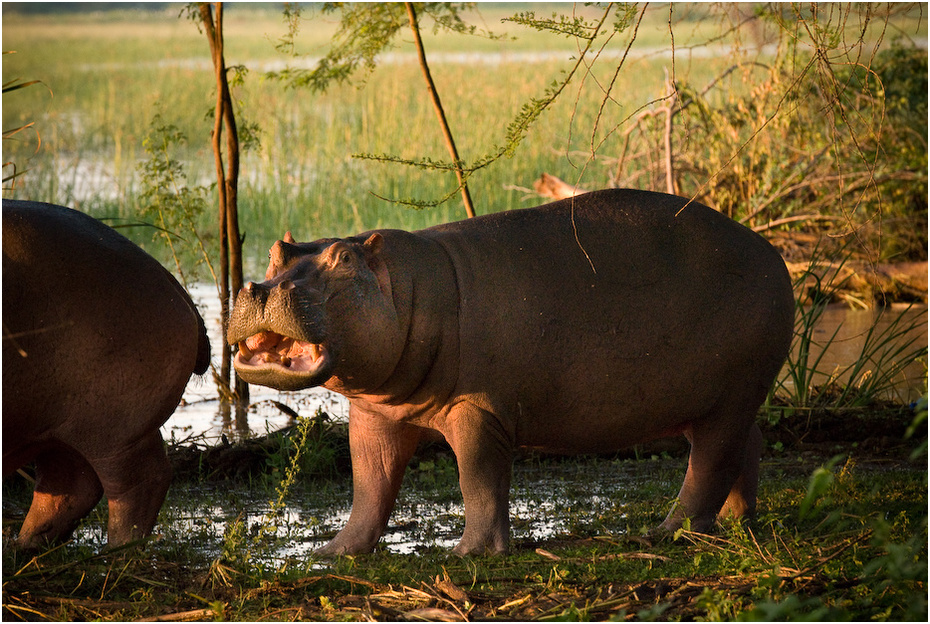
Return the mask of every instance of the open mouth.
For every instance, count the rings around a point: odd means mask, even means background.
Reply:
[[[303,341],[269,331],[262,331],[239,342],[235,363],[237,368],[277,368],[296,373],[314,373],[320,370],[329,359],[326,346]]]

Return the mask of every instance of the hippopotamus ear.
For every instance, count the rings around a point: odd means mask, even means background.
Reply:
[[[392,290],[390,276],[386,264],[381,256],[381,252],[384,242],[383,236],[378,233],[373,233],[363,244],[364,256],[369,269],[374,273],[378,281],[379,287],[385,297],[392,298]]]
[[[286,263],[292,252],[282,244],[293,245],[296,243],[290,231],[287,231],[282,240],[274,244],[269,251],[269,265],[266,271],[265,278],[267,280],[272,279]]]

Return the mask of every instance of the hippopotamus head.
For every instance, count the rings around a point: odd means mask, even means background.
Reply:
[[[355,388],[377,388],[390,374],[400,355],[403,342],[391,293],[390,276],[379,254],[384,240],[378,232],[364,238],[324,239],[309,243],[296,243],[289,232],[273,245],[269,253],[270,261],[263,283],[250,282],[238,293],[226,335],[230,345],[239,345],[233,364],[242,380],[284,390],[297,390],[332,382],[334,389]]]

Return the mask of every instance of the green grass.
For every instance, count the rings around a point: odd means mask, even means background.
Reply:
[[[385,551],[322,562],[306,557],[256,557],[254,524],[233,522],[262,499],[236,483],[174,488],[161,515],[158,539],[149,541],[144,550],[100,555],[93,546],[71,544],[32,560],[4,548],[4,618],[127,620],[203,609],[201,618],[236,620],[272,619],[353,620],[368,617],[393,620],[427,614],[417,609],[440,609],[478,620],[631,619],[926,619],[926,472],[917,464],[900,463],[893,468],[868,457],[819,463],[818,452],[789,452],[766,458],[762,468],[759,518],[746,526],[728,526],[712,537],[682,532],[675,540],[654,541],[642,536],[641,529],[659,523],[679,483],[684,466],[681,458],[639,461],[592,458],[565,460],[540,459],[518,462],[515,473],[515,500],[542,496],[554,504],[544,514],[563,523],[543,540],[521,537],[517,522],[510,556],[458,558],[439,547],[422,547],[409,556]],[[428,525],[453,479],[420,480],[416,463],[401,492],[400,508],[420,499],[419,529],[403,529],[429,544]],[[310,479],[297,487],[290,508],[299,512],[298,524],[310,524],[317,508],[349,494],[344,482]],[[584,495],[571,496],[612,474],[620,477],[610,503],[599,510],[577,508]],[[280,525],[278,540],[268,543],[272,550],[297,534]],[[226,530],[216,531],[215,522],[226,522]],[[540,486],[540,477],[555,485]]]

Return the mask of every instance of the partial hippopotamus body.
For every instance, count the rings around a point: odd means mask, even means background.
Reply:
[[[245,381],[290,390],[322,385],[350,399],[349,429],[354,479],[353,509],[347,524],[320,554],[358,553],[372,550],[386,527],[406,466],[421,438],[432,430],[442,433],[456,455],[465,507],[465,529],[455,553],[505,552],[509,536],[508,498],[513,452],[519,447],[571,453],[604,452],[683,433],[692,444],[688,468],[678,501],[661,527],[673,531],[690,517],[693,530],[709,531],[718,517],[754,512],[762,438],[754,417],[787,355],[792,337],[794,304],[789,274],[780,256],[763,238],[707,207],[675,196],[630,190],[602,190],[534,208],[494,214],[414,232],[381,230],[350,238],[296,244],[290,234],[272,247],[265,283],[248,285],[239,293],[229,327],[229,343],[239,345],[234,367]]]
[[[32,503],[15,544],[24,548],[36,548],[66,538],[105,494],[109,505],[108,538],[110,546],[121,545],[150,533],[172,477],[159,429],[176,407],[192,372],[205,373],[211,356],[203,322],[187,293],[158,262],[113,229],[78,211],[50,204],[4,200],[2,204],[3,298],[3,477],[34,459],[37,479]]]

